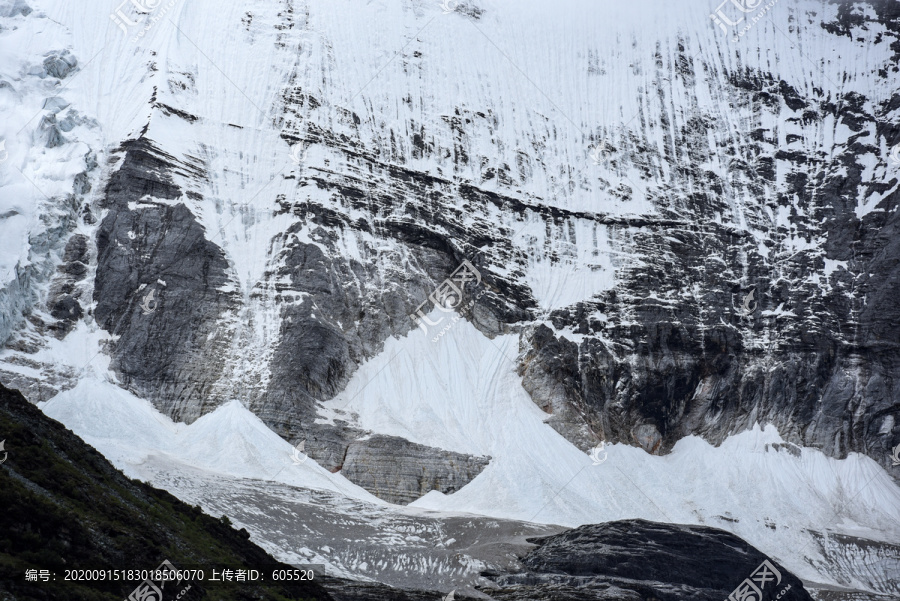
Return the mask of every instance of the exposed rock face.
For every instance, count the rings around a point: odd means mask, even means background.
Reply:
[[[800,580],[760,552],[732,534],[709,527],[660,524],[641,520],[628,520],[580,527],[549,537],[529,540],[539,545],[522,559],[524,570],[517,574],[491,575],[500,587],[488,591],[494,599],[523,600],[550,598],[561,601],[601,600],[616,601],[682,601],[686,600],[723,601],[749,577],[764,595],[751,597],[760,601],[783,600],[812,601]],[[780,574],[769,573],[762,582],[753,578],[763,561],[768,561]]]
[[[63,262],[58,269],[60,275],[53,281],[48,301],[51,316],[59,320],[55,326],[58,337],[62,338],[83,316],[84,312],[79,300],[83,293],[83,287],[77,287],[77,283],[85,278],[88,270],[86,263],[89,263],[88,242],[87,237],[81,234],[74,234],[67,242],[64,251]]]
[[[403,438],[379,435],[353,442],[349,445],[341,472],[347,478],[380,498],[393,503],[408,504],[431,490],[437,490],[446,494],[452,493],[461,488],[481,472],[488,464],[490,459],[447,451],[409,442]]]
[[[777,146],[778,131],[762,128],[736,135],[732,169],[756,181],[746,187],[757,200],[744,208],[756,234],[710,218],[723,210],[722,197],[736,194],[745,186],[697,167],[711,155],[704,138],[717,124],[697,115],[693,127],[677,130],[671,143],[685,153],[682,167],[696,194],[675,182],[658,206],[662,219],[649,222],[639,234],[616,226],[612,235],[640,254],[643,263],[618,268],[619,286],[592,299],[551,313],[549,323],[526,330],[520,372],[536,403],[555,412],[549,423],[574,443],[586,449],[585,427],[597,438],[638,444],[649,452],[663,453],[687,433],[701,434],[713,443],[758,421],[775,423],[784,437],[841,458],[851,451],[866,453],[886,467],[890,449],[900,441],[900,361],[900,305],[892,291],[900,284],[900,227],[896,171],[883,182],[868,181],[863,175],[865,157],[879,154],[878,147],[900,144],[900,94],[878,103],[855,91],[837,99],[798,91],[772,73],[746,71],[729,74],[723,94],[736,106],[752,105],[756,120],[780,114],[810,137],[832,119],[854,131],[847,143],[836,145],[836,155],[798,148],[789,152]],[[822,24],[826,30],[839,36],[870,20],[843,4],[836,21]],[[895,3],[875,2],[869,6],[893,39],[900,30],[900,14]],[[693,82],[696,70],[710,68],[684,58],[676,76]],[[824,242],[819,250],[792,250],[796,237]],[[624,160],[654,171],[654,158],[630,156]],[[743,311],[743,300],[753,291],[752,311]],[[786,224],[766,216],[789,211]],[[582,428],[571,425],[572,415],[584,416]],[[790,175],[778,182],[773,167]],[[859,198],[872,205],[861,211]]]
[[[624,61],[588,58],[571,80],[633,72],[643,76],[625,105],[639,111],[640,119],[568,131],[536,112],[523,122],[489,90],[474,87],[456,104],[434,104],[426,89],[429,59],[411,47],[409,79],[379,92],[412,111],[391,119],[367,95],[359,105],[320,81],[334,75],[330,50],[301,56],[285,40],[311,18],[291,9],[244,25],[265,40],[269,27],[279,30],[275,51],[285,67],[282,91],[266,121],[286,145],[301,145],[312,153],[301,166],[275,175],[271,190],[239,159],[223,151],[217,171],[203,136],[244,129],[200,112],[194,73],[153,61],[148,126],[122,146],[97,209],[107,211],[86,254],[47,259],[44,282],[62,265],[59,284],[38,303],[35,281],[10,283],[0,294],[0,305],[18,313],[35,306],[47,312],[61,336],[92,315],[78,287],[91,283],[95,319],[110,337],[111,367],[121,383],[176,419],[192,420],[229,399],[240,398],[273,429],[292,442],[306,439],[309,455],[336,470],[364,431],[353,423],[315,424],[320,404],[342,391],[358,366],[383,350],[385,341],[414,327],[408,316],[466,258],[480,270],[483,294],[464,315],[486,335],[520,333],[519,372],[525,387],[561,434],[584,450],[602,440],[636,445],[659,454],[690,433],[717,442],[758,422],[772,422],[791,443],[816,447],[837,458],[856,450],[889,467],[889,450],[900,442],[900,302],[900,195],[884,149],[900,143],[900,94],[883,91],[898,71],[889,61],[866,70],[848,62],[848,87],[831,91],[823,74],[794,71],[786,65],[745,66],[756,47],[726,52],[675,32]],[[808,52],[841,41],[859,52],[898,44],[900,13],[895,2],[878,0],[792,15],[792,23],[817,40]],[[556,303],[540,290],[553,269],[606,277],[611,285]],[[69,144],[71,120],[47,116],[38,132],[45,147]],[[237,200],[244,247],[224,238],[225,225],[208,217]],[[8,361],[29,367],[38,343],[21,334],[8,342],[18,353]],[[51,395],[28,370],[9,372],[34,401]],[[58,53],[40,67],[44,76],[66,77],[78,64]],[[73,228],[68,223],[46,244],[34,243],[47,257],[58,252]],[[251,277],[235,267],[249,247],[261,268]],[[437,486],[452,470],[446,455],[425,480]],[[603,150],[596,165],[581,157],[592,147]],[[0,338],[17,324],[0,315]],[[486,17],[471,6],[452,18]],[[259,198],[244,189],[245,178],[259,184]],[[366,479],[383,481],[372,463]],[[233,167],[241,181],[225,179]]]
[[[159,201],[186,199],[191,192],[173,184],[171,172],[176,170],[190,183],[204,178],[201,168],[175,160],[143,139],[123,145],[124,158],[106,188],[103,208],[108,210],[97,231],[97,270],[94,284],[95,316],[98,324],[118,338],[109,350],[124,385],[141,393],[152,389],[151,399],[166,398],[166,411],[174,417],[190,421],[200,416],[211,401],[206,393],[221,376],[226,348],[217,336],[219,319],[236,304],[236,293],[229,290],[228,264],[220,248],[207,239],[205,230],[183,203],[170,204]]]

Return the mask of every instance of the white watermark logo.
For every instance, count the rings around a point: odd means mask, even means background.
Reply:
[[[445,318],[441,317],[438,321],[433,322],[427,318],[422,309],[429,302],[442,312],[465,311],[472,307],[477,299],[484,295],[484,290],[463,305],[465,285],[473,282],[476,286],[481,283],[481,273],[467,260],[463,260],[462,264],[429,295],[427,299],[418,306],[415,313],[408,316],[428,335],[428,326],[439,326]],[[431,342],[435,342],[448,331],[453,324],[461,318],[457,314],[448,325],[444,327]]]
[[[893,453],[891,457],[892,461],[892,467],[900,466],[900,443],[893,449]],[[2,443],[0,443],[0,450],[2,450]]]
[[[597,145],[589,150],[589,156],[592,161],[595,165],[601,165],[605,157],[605,153],[601,145]]]
[[[303,144],[298,143],[291,146],[290,157],[291,161],[296,165],[300,165],[305,162],[307,154],[307,150]]]
[[[291,458],[295,465],[299,465],[305,462],[308,457],[305,453],[305,441],[301,441],[300,443],[295,446],[292,450]]]
[[[144,18],[158,6],[161,0],[124,0],[110,16],[111,20],[119,26],[124,33],[128,33],[129,28],[138,25],[140,21]],[[128,17],[138,15],[137,20],[133,20]],[[125,9],[127,5],[130,10]]]
[[[167,582],[171,582],[177,579],[179,585],[182,581],[181,575],[190,571],[186,570],[177,570],[173,564],[166,559],[156,570],[150,572],[150,577],[145,580],[129,594],[126,601],[163,601],[164,599],[162,590]],[[175,596],[168,598],[178,600],[191,588],[190,583]]]
[[[9,453],[5,451],[5,439],[2,441],[0,441],[0,451],[4,452],[3,453],[3,457],[1,461],[0,459],[0,464],[4,463],[6,461],[8,454]]]
[[[154,312],[158,306],[158,302],[155,298],[155,294],[156,290],[152,289],[150,292],[143,297],[143,301],[140,306],[143,311],[143,315],[148,315]]]
[[[0,163],[5,162],[8,157],[8,152],[5,147],[6,141],[5,139],[0,140]]]
[[[744,298],[741,310],[744,316],[749,317],[756,311],[758,304],[754,299],[755,293],[756,291],[754,287]]]
[[[130,41],[135,42],[145,35],[148,30],[167,14],[178,0],[171,0],[159,10],[162,0],[125,0],[110,14],[110,18],[127,36],[135,26],[144,25],[134,36]]]
[[[762,6],[763,0],[724,0],[710,15],[711,20],[727,34],[734,33],[731,42],[735,42],[754,26],[779,0],[773,0]],[[733,29],[746,20],[744,15],[757,11],[744,26],[737,31]]]
[[[442,0],[442,3],[439,5],[443,12],[443,14],[448,14],[454,12],[459,3],[454,0]]]
[[[599,465],[604,462],[607,458],[607,452],[605,451],[605,447],[606,441],[601,441],[599,444],[590,450],[589,455],[594,465]],[[602,452],[602,458],[600,455]]]
[[[726,601],[761,601],[763,597],[763,590],[766,586],[768,582],[773,581],[775,586],[779,585],[782,579],[780,572],[769,560],[764,560],[762,564],[729,595]],[[779,594],[778,598],[791,588],[789,584],[788,587]]]
[[[896,165],[900,166],[900,144],[897,144],[892,148],[889,156],[892,163]]]
[[[589,147],[588,152],[588,157],[594,165],[600,166],[609,163],[610,158],[615,150],[615,147],[605,141],[601,140],[593,146]]]

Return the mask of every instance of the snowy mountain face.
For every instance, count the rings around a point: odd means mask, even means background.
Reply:
[[[13,361],[28,362],[28,336],[48,328],[61,336],[87,318],[111,338],[105,352],[119,381],[174,417],[190,421],[231,398],[239,398],[291,442],[306,438],[312,456],[338,467],[349,442],[361,434],[348,419],[340,426],[316,425],[317,404],[337,395],[360,364],[382,351],[386,339],[417,329],[411,317],[465,260],[477,272],[480,288],[469,286],[463,315],[487,336],[517,332],[522,346],[514,360],[525,387],[561,433],[584,450],[601,440],[639,444],[651,452],[665,452],[683,436],[695,432],[715,442],[756,422],[773,422],[787,439],[839,456],[862,451],[886,466],[897,438],[895,353],[898,333],[895,202],[898,171],[887,152],[897,141],[896,43],[899,24],[896,3],[780,6],[734,42],[701,7],[610,8],[608,14],[584,4],[556,7],[462,6],[448,14],[431,5],[337,5],[321,13],[314,6],[259,2],[232,14],[194,2],[144,14],[149,30],[135,41],[111,21],[102,37],[95,34],[103,3],[78,16],[49,4],[44,10],[70,24],[70,44],[99,62],[83,79],[68,47],[48,56],[36,76],[13,70],[4,89],[9,96],[58,80],[41,114],[8,142],[24,179],[46,178],[64,187],[67,174],[45,172],[47,155],[64,149],[79,166],[63,231],[36,240],[43,223],[16,230],[23,245],[7,258],[7,320],[20,326],[25,308],[50,314],[11,338],[26,350]],[[81,119],[66,93],[91,104],[91,136],[65,137]],[[13,6],[11,38],[39,18]],[[422,326],[433,338],[457,313],[439,312]],[[72,381],[57,365],[59,383],[36,396],[42,400]],[[217,12],[215,32],[184,30],[209,18]],[[11,194],[5,222],[21,217]],[[34,221],[64,208],[32,208]],[[371,19],[392,29],[363,27]],[[492,47],[491,60],[473,60]],[[569,41],[551,52],[560,34]]]
[[[128,403],[96,382],[107,380],[191,427],[223,410],[235,421],[234,399],[293,446],[303,441],[305,453],[357,497],[367,491],[388,502],[570,525],[629,516],[696,524],[715,519],[771,554],[802,530],[843,522],[841,535],[895,542],[899,476],[890,453],[900,442],[900,268],[900,91],[900,2],[729,2],[723,3],[469,2],[132,0],[125,3],[1,0],[0,131],[0,380],[75,421],[78,392],[110,399],[97,414]],[[671,488],[687,473],[664,457],[710,458],[709,470],[734,464],[722,481],[739,484],[760,458],[728,460],[708,453],[750,450],[809,486],[809,497],[790,490],[791,478],[777,477],[758,493],[780,499],[749,524],[732,525],[724,508],[752,511],[752,502],[683,488],[683,508],[637,494],[621,476],[579,476],[586,451],[605,440],[643,486],[665,471]],[[876,566],[840,555],[825,536],[813,561],[782,557],[800,576],[886,594],[899,592],[900,549],[875,545]],[[89,443],[160,448],[161,434],[146,444],[112,426]],[[572,477],[585,488],[559,496]],[[263,461],[258,477],[277,478]],[[143,451],[121,459],[140,464]]]

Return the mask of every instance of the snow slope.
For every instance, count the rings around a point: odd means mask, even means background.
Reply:
[[[825,557],[815,534],[822,531],[893,543],[900,539],[900,490],[873,460],[858,454],[836,461],[813,449],[777,450],[782,440],[772,426],[734,435],[717,449],[697,437],[684,438],[668,456],[652,456],[638,448],[619,444],[607,446],[599,466],[543,422],[547,416],[533,404],[514,373],[515,336],[487,339],[466,321],[459,321],[437,343],[417,330],[405,337],[390,340],[384,352],[359,370],[343,393],[324,405],[323,418],[349,418],[368,430],[458,452],[492,456],[491,464],[467,486],[450,496],[433,491],[401,511],[426,510],[449,514],[466,513],[568,526],[627,518],[710,525],[734,532],[808,581],[864,589],[874,586],[835,570],[833,557]],[[322,469],[311,459],[294,465],[291,446],[272,432],[236,400],[188,425],[173,422],[143,401],[110,383],[90,378],[42,405],[46,414],[62,422],[133,477],[146,477],[142,466],[162,463],[188,475],[196,470],[323,490],[384,506],[388,505],[340,476]],[[884,592],[897,590],[900,559],[872,547],[870,556],[849,559],[856,570],[866,566]]]
[[[236,400],[223,406],[188,425],[174,422],[154,409],[147,401],[140,399],[109,382],[85,377],[75,388],[62,393],[40,406],[47,415],[63,423],[99,451],[129,476],[139,478],[144,476],[141,466],[147,462],[164,461],[178,471],[178,465],[202,470],[209,474],[224,474],[243,478],[268,480],[330,491],[378,504],[383,502],[338,474],[331,474],[301,454],[295,454],[292,446],[274,433]]]
[[[825,565],[809,532],[826,530],[893,543],[900,540],[900,489],[876,462],[855,452],[844,460],[834,460],[813,449],[802,449],[798,456],[771,446],[783,442],[772,425],[734,435],[717,449],[694,435],[680,440],[669,456],[652,456],[636,447],[618,444],[605,447],[607,459],[598,465],[544,423],[547,415],[534,405],[515,373],[516,335],[487,339],[466,321],[461,321],[435,343],[418,330],[401,339],[391,339],[382,355],[363,366],[340,395],[326,404],[326,417],[356,417],[363,428],[458,452],[492,456],[491,464],[467,486],[450,496],[432,491],[411,506],[446,511],[466,511],[491,516],[573,526],[625,518],[638,518],[675,523],[707,524],[729,530],[776,558],[804,579],[837,584],[835,576],[810,568],[808,560]]]

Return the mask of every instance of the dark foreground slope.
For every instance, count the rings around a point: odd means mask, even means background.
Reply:
[[[120,600],[128,596],[141,581],[105,581],[79,582],[65,581],[67,568],[151,570],[168,560],[179,569],[220,564],[235,568],[278,565],[267,553],[249,541],[247,532],[231,529],[226,518],[216,519],[162,491],[124,476],[99,453],[59,423],[51,419],[19,394],[0,385],[0,438],[4,438],[7,457],[0,470],[0,599],[31,600]],[[215,591],[216,599],[332,599],[319,584],[306,582],[287,588],[271,581]],[[56,576],[48,582],[26,582],[25,573],[28,569],[47,570]],[[208,597],[209,584],[194,582],[182,600]]]
[[[0,439],[6,442],[0,455],[0,497],[0,601],[122,601],[139,585],[140,581],[65,581],[67,569],[154,570],[168,559],[177,569],[205,568],[207,582],[192,580],[163,586],[163,601],[169,601],[190,585],[179,601],[203,599],[228,600],[264,600],[345,601],[370,598],[374,601],[439,599],[439,593],[406,593],[380,585],[364,585],[328,578],[328,590],[318,583],[318,573],[314,582],[275,583],[268,577],[275,568],[288,569],[250,541],[246,531],[232,529],[226,518],[216,519],[147,484],[127,478],[92,447],[23,398],[18,391],[11,391],[0,385]],[[208,583],[212,566],[259,569],[266,581],[219,584]],[[27,582],[25,576],[28,569],[49,571],[49,581]],[[145,601],[161,601],[150,596]]]
[[[496,600],[522,601],[536,599],[552,599],[556,601],[683,601],[723,601],[737,588],[744,590],[734,598],[756,601],[812,601],[800,581],[785,569],[733,534],[710,527],[662,524],[640,520],[625,520],[609,523],[583,526],[556,535],[530,540],[539,546],[523,557],[523,571],[514,574],[490,575],[501,588],[490,592]]]

